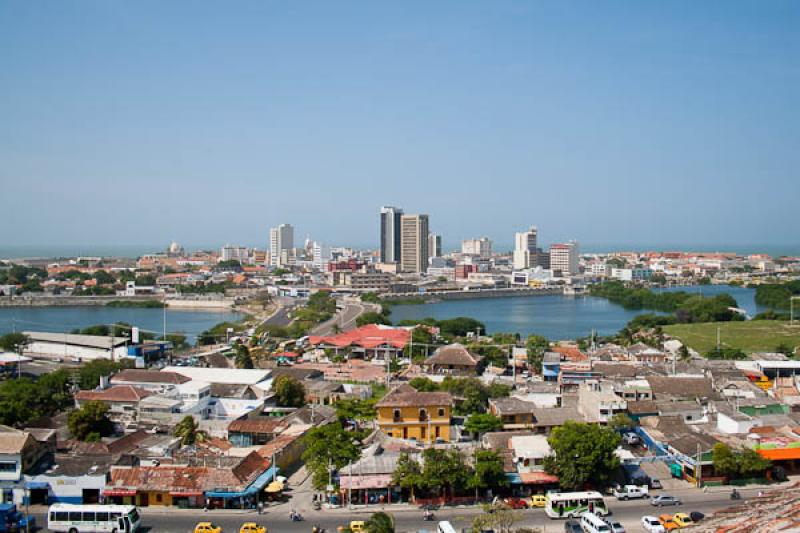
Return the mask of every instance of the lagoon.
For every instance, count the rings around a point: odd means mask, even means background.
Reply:
[[[648,310],[627,310],[602,298],[587,296],[544,295],[466,300],[453,300],[422,304],[392,306],[390,317],[394,323],[406,319],[419,319],[427,317],[442,319],[466,316],[474,318],[484,323],[489,333],[504,332],[520,333],[523,337],[535,333],[553,340],[568,340],[591,335],[592,329],[600,335],[616,334],[631,319],[640,314],[653,312]],[[751,316],[761,311],[754,303],[754,289],[722,285],[670,288],[661,290],[682,290],[710,296],[726,292],[736,299],[739,305]]]

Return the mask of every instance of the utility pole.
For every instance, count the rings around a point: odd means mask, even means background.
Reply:
[[[352,473],[352,459],[349,463],[348,468],[349,472],[348,495],[348,509],[352,509],[352,486],[353,482]]]
[[[702,466],[701,461],[702,459],[701,446],[698,442],[697,447],[697,462],[695,471],[696,485],[699,488],[702,484]]]

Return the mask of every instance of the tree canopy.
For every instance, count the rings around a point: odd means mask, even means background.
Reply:
[[[298,380],[288,375],[277,377],[273,385],[273,389],[275,393],[277,405],[283,407],[300,407],[304,406],[306,402],[305,397],[306,393],[305,388]]]
[[[579,490],[587,484],[598,488],[606,485],[620,464],[614,452],[621,440],[620,436],[611,429],[597,425],[568,421],[564,425],[554,428],[548,440],[554,454],[545,459],[545,468],[548,473],[558,476],[561,487],[571,490]]]
[[[502,420],[498,417],[489,413],[474,413],[469,416],[464,425],[464,429],[470,433],[480,435],[486,433],[500,430],[503,426]]]
[[[352,432],[344,429],[341,424],[335,422],[310,429],[303,438],[306,448],[301,456],[308,470],[312,473],[314,488],[321,489],[327,485],[329,477],[329,464],[336,470],[340,470],[350,462],[357,460],[360,456],[360,446],[355,440],[356,435]]]
[[[173,432],[175,436],[179,438],[182,445],[187,446],[206,441],[209,437],[208,433],[200,428],[199,424],[191,415],[187,415],[176,425]]]
[[[113,425],[107,415],[109,408],[104,402],[92,400],[87,402],[80,408],[69,413],[68,418],[68,427],[73,437],[78,440],[92,442],[98,441],[103,437],[113,434]]]

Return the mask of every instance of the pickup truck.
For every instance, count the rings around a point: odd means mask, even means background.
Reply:
[[[649,492],[647,486],[627,485],[615,487],[612,491],[613,496],[620,500],[637,499],[646,498]]]

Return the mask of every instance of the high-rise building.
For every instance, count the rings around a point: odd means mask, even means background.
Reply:
[[[281,224],[280,226],[270,229],[270,265],[278,267],[291,265],[293,259],[292,254],[294,246],[294,230],[292,224]]]
[[[401,250],[401,218],[404,212],[401,208],[390,206],[383,206],[380,212],[381,221],[380,250],[380,259],[381,263],[395,263],[400,262]]]
[[[437,257],[441,257],[442,253],[441,235],[432,233],[430,233],[428,237],[428,246],[429,258]]]
[[[579,274],[579,250],[577,241],[571,241],[567,243],[557,244],[550,245],[550,269],[555,273],[559,273],[563,276],[569,276]]]
[[[401,235],[400,270],[403,272],[411,272],[422,273],[427,270],[429,253],[428,249],[429,223],[428,215],[420,214],[413,215],[401,215]]]
[[[515,235],[515,248],[513,254],[513,268],[517,270],[525,269],[537,266],[537,239],[538,231],[536,226],[531,226],[530,230],[523,232],[517,232]]]
[[[238,261],[242,264],[247,263],[249,258],[249,252],[248,248],[227,244],[221,248],[220,261],[231,261],[233,260]]]
[[[332,258],[331,248],[330,246],[314,241],[312,247],[313,266],[319,270],[324,270]]]
[[[462,241],[461,253],[464,255],[471,255],[478,256],[481,258],[489,258],[492,254],[492,241],[487,237],[483,237],[478,239],[467,239]]]

